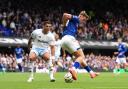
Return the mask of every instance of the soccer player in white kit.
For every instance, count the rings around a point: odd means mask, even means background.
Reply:
[[[40,57],[45,60],[48,64],[49,69],[50,81],[53,82],[55,81],[55,79],[53,75],[53,67],[52,60],[56,59],[55,58],[55,40],[54,35],[50,32],[51,24],[49,21],[45,21],[44,20],[42,29],[37,29],[32,32],[28,42],[28,48],[30,49],[31,48],[30,53],[29,56],[30,63],[31,69],[31,74],[28,80],[28,82],[31,82],[32,81],[34,77],[33,77],[34,61],[36,61],[37,57]],[[50,47],[51,52],[49,52],[48,47]],[[32,45],[32,49],[31,47],[31,43]]]

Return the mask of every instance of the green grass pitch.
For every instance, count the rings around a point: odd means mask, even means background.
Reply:
[[[123,73],[119,75],[115,75],[112,73],[101,73],[97,78],[93,79],[90,78],[88,74],[80,74],[78,75],[78,79],[77,81],[73,81],[73,83],[65,83],[64,80],[63,75],[64,77],[65,73],[57,73],[55,74],[56,80],[56,82],[49,82],[49,78],[47,74],[35,74],[35,78],[33,82],[29,83],[27,81],[29,74],[30,73],[10,73],[2,74],[1,72],[0,77],[0,89],[128,89],[128,73]]]

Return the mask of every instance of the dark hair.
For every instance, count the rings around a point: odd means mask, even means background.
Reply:
[[[50,24],[52,23],[49,21],[43,21],[43,25]]]

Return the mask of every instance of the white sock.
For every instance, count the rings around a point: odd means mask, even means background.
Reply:
[[[91,70],[89,73],[92,74],[90,73],[95,73]]]
[[[7,72],[6,71],[6,68],[2,68],[3,73]]]
[[[49,73],[50,79],[54,79],[54,74],[52,61],[53,60],[49,60],[47,64],[48,64]]]
[[[30,65],[30,73],[31,71],[30,76],[32,79],[34,76],[34,62],[31,61],[29,67]]]
[[[77,73],[77,69],[75,67],[71,67],[76,71]]]
[[[50,72],[49,73],[50,79],[54,79],[54,73],[53,69],[48,71]]]
[[[24,67],[22,67],[22,72],[24,72]]]

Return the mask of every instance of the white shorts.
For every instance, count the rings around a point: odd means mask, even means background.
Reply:
[[[126,62],[126,58],[118,58],[117,56],[116,62],[119,64],[127,63]]]
[[[24,58],[16,58],[16,62],[18,63],[22,63],[23,59]]]
[[[41,57],[45,54],[43,53],[49,52],[48,48],[38,48],[32,47],[31,52],[30,50],[30,55],[32,51],[33,52],[37,55],[35,56]]]
[[[78,42],[75,38],[75,37],[68,35],[67,35],[63,37],[62,40],[62,48],[63,48],[67,51],[72,54],[73,53],[79,49],[80,47],[80,46]]]
[[[69,63],[72,59],[70,56],[67,56],[66,59]]]

